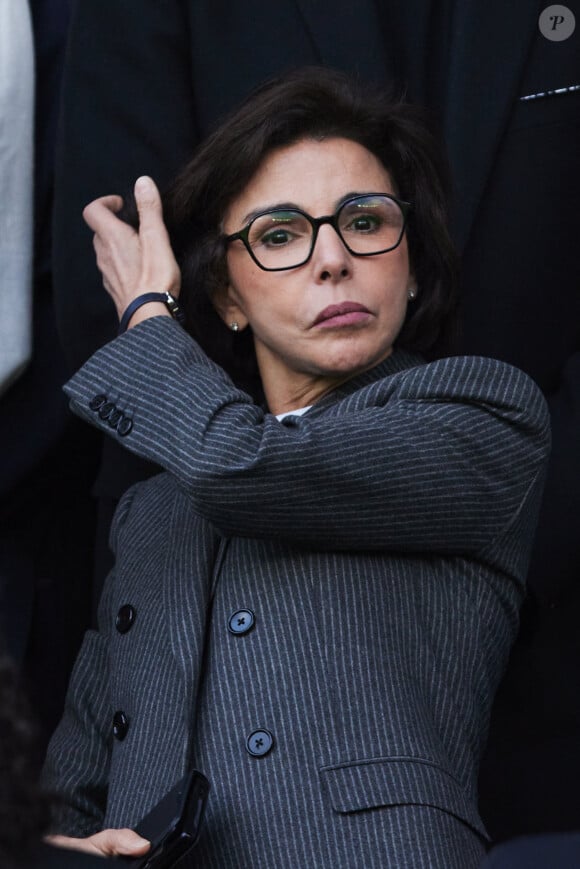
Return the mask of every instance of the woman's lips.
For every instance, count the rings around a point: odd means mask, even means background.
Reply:
[[[329,328],[354,325],[365,321],[371,316],[369,310],[364,306],[358,303],[352,302],[346,302],[336,305],[331,305],[322,310],[317,316],[312,326],[323,328]]]

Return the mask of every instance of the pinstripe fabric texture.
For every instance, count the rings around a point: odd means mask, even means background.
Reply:
[[[515,633],[549,441],[546,409],[538,390],[523,373],[493,360],[465,357],[427,364],[401,351],[333,392],[304,415],[279,421],[252,404],[170,319],[154,317],[99,351],[67,386],[75,411],[107,428],[88,404],[97,393],[105,396],[134,421],[123,443],[171,471],[132,489],[120,504],[112,536],[118,558],[101,603],[100,630],[88,635],[73,676],[65,716],[51,743],[45,779],[64,799],[57,829],[82,836],[106,826],[132,825],[191,764],[203,770],[212,783],[206,823],[193,867],[395,867],[467,869],[482,860],[486,835],[477,812],[477,765],[486,731],[490,706]],[[248,736],[261,728],[273,734],[273,749],[259,758],[247,752]],[[236,636],[227,629],[233,612],[250,609],[256,621],[251,631]],[[127,602],[135,606],[136,622],[126,635],[114,630],[115,614]],[[130,723],[121,743],[110,735],[113,712],[123,709]]]

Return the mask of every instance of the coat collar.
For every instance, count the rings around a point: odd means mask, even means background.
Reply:
[[[373,368],[354,377],[336,388],[313,405],[304,417],[310,417],[320,411],[324,410],[365,387],[405,370],[425,364],[425,360],[417,354],[401,349],[396,349],[390,356]]]

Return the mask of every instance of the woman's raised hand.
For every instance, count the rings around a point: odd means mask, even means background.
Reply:
[[[96,253],[98,267],[102,273],[104,286],[114,302],[120,318],[128,306],[136,297],[148,292],[169,293],[176,297],[180,292],[180,272],[171,248],[168,234],[163,221],[161,199],[157,187],[151,178],[143,175],[135,183],[135,196],[139,217],[139,230],[134,229],[115,215],[123,205],[122,197],[114,195],[101,197],[91,202],[83,211],[84,220],[94,232],[93,242]],[[131,325],[156,314],[169,314],[162,303],[151,303],[139,308],[131,319]]]

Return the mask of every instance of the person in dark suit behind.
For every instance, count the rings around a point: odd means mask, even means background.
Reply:
[[[580,833],[541,835],[520,837],[495,847],[488,855],[482,864],[480,869],[573,869],[580,865]]]
[[[50,744],[45,778],[64,803],[54,830],[89,848],[123,835],[192,765],[205,771],[213,788],[197,853],[200,864],[239,867],[351,866],[476,869],[485,852],[486,833],[477,811],[477,769],[493,695],[513,640],[549,446],[548,414],[538,388],[521,371],[494,360],[467,357],[441,358],[453,312],[455,257],[446,226],[442,161],[433,139],[412,107],[370,92],[338,73],[314,67],[274,81],[257,92],[207,140],[177,181],[165,212],[183,272],[183,289],[163,224],[158,190],[149,178],[137,181],[139,232],[118,219],[119,196],[104,197],[85,209],[106,283],[120,315],[120,336],[96,354],[66,387],[74,410],[138,454],[164,464],[169,472],[137,486],[120,502],[113,533],[118,557],[101,602],[100,630],[89,634],[75,670],[65,717]],[[266,410],[234,381],[249,375],[241,360],[257,365]],[[230,377],[173,318],[182,304],[190,331],[219,359],[231,339]]]
[[[243,3],[195,0],[141,1],[138,16],[129,0],[78,0],[73,18],[65,80],[63,121],[57,169],[56,232],[56,290],[60,335],[74,369],[116,332],[115,313],[94,265],[90,234],[79,219],[84,205],[105,191],[127,191],[137,175],[152,174],[163,187],[224,112],[266,77],[301,63],[319,63],[353,73],[372,83],[396,82],[411,98],[430,107],[444,135],[455,180],[453,234],[462,257],[462,352],[483,354],[517,365],[538,381],[550,404],[554,446],[528,581],[529,597],[522,616],[521,632],[492,720],[490,743],[481,784],[482,810],[494,839],[541,830],[575,829],[580,812],[577,782],[580,777],[580,693],[577,688],[580,544],[580,429],[580,261],[578,257],[580,178],[577,144],[580,136],[580,7],[577,0],[567,2],[566,20],[538,26],[547,3],[527,0],[482,3],[471,0],[427,0],[312,3],[296,0],[270,6],[254,0]],[[114,504],[129,484],[150,472],[114,443],[107,441],[97,488],[101,504]]]
[[[11,177],[25,172],[33,198],[34,233],[29,238],[32,267],[32,354],[27,366],[0,396],[0,626],[10,653],[27,679],[30,698],[44,734],[44,745],[60,718],[70,672],[90,618],[95,512],[90,490],[97,466],[95,437],[70,414],[61,389],[67,367],[56,329],[53,292],[51,249],[51,214],[53,199],[55,141],[65,43],[70,11],[70,0],[30,0],[31,65],[35,70],[30,96],[34,111],[29,132],[34,155],[28,153],[19,126],[4,118],[0,137],[2,141],[2,171]],[[9,26],[1,36],[12,43],[18,56],[23,59],[25,44]],[[21,291],[5,282],[9,269],[4,269],[0,291],[8,302]],[[20,15],[29,13],[27,0],[16,0],[15,7]],[[11,206],[3,200],[6,222],[15,220]]]

